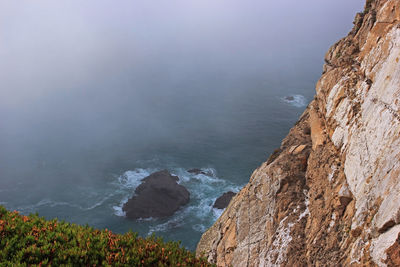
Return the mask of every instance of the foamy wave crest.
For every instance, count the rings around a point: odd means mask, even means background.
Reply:
[[[122,207],[123,205],[127,200],[123,202],[118,206],[113,206],[114,214],[121,217],[125,217],[126,215],[127,214],[123,211]]]
[[[307,104],[307,99],[302,95],[297,94],[295,95],[291,95],[283,97],[282,100],[287,103],[293,106],[298,107],[305,107]]]
[[[113,194],[108,194],[108,195],[104,197],[94,201],[94,204],[88,206],[84,206],[74,203],[67,202],[63,201],[56,201],[48,198],[40,200],[40,201],[35,204],[28,205],[19,207],[17,209],[22,212],[34,212],[38,209],[44,206],[52,208],[60,206],[66,206],[84,211],[86,211],[94,209],[102,205],[108,200],[115,195]]]
[[[33,212],[37,210],[39,208],[43,206],[52,207],[63,206],[67,206],[79,209],[84,209],[80,206],[79,205],[66,202],[62,202],[54,201],[50,199],[43,199],[41,200],[35,204],[28,205],[19,207],[17,209],[22,212]]]
[[[115,195],[113,194],[108,194],[106,197],[102,198],[98,201],[96,202],[92,205],[87,207],[83,207],[84,210],[91,210],[96,208],[102,205],[107,201]]]
[[[219,218],[222,214],[225,209],[221,209],[213,208],[212,210],[214,218],[215,218],[215,220]]]
[[[192,229],[198,232],[203,233],[207,230],[207,227],[203,224],[196,224],[192,226]]]
[[[132,171],[126,171],[125,173],[118,177],[118,182],[120,186],[130,189],[134,189],[140,185],[142,179],[150,175],[153,171],[150,169],[136,169]]]
[[[149,229],[148,235],[150,235],[156,232],[166,232],[172,229],[180,227],[184,225],[185,223],[185,219],[190,211],[188,209],[184,209],[177,212],[171,219],[164,223],[159,224],[154,226],[151,226]]]

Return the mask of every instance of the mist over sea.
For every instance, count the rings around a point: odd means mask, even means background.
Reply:
[[[351,29],[354,14],[362,7],[363,0],[310,0],[304,1],[240,0],[154,0],[122,1],[90,0],[29,1],[1,0],[0,5],[0,204],[11,210],[18,210],[25,214],[38,212],[42,216],[103,228],[122,233],[130,229],[144,236],[154,233],[167,239],[180,240],[188,249],[194,249],[202,233],[214,222],[221,212],[212,208],[213,201],[227,190],[239,191],[247,182],[251,174],[277,147],[313,97],[315,85],[322,71],[323,57],[328,48]],[[191,193],[191,203],[170,218],[130,221],[125,218],[120,206],[133,194],[141,179],[153,172],[165,169],[180,177],[180,181]],[[191,168],[203,168],[209,175],[196,175],[186,172]]]

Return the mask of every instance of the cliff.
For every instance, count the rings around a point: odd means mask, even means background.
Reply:
[[[400,0],[368,0],[363,13],[357,14],[353,28],[349,35],[332,46],[326,55],[323,74],[317,84],[315,97],[277,150],[252,175],[249,182],[231,202],[222,215],[210,229],[204,233],[197,247],[197,255],[204,254],[210,262],[225,266],[400,266],[400,67]]]

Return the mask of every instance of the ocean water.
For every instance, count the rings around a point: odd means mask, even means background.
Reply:
[[[218,118],[218,123],[230,125],[220,133],[216,133],[215,128],[198,130],[187,138],[172,139],[160,148],[157,146],[149,151],[123,151],[123,156],[108,166],[78,156],[80,163],[70,158],[66,168],[62,163],[52,159],[47,159],[36,166],[27,168],[28,178],[21,176],[11,181],[2,180],[1,200],[3,205],[12,210],[16,209],[24,214],[37,213],[48,218],[57,218],[71,222],[90,225],[97,228],[107,228],[119,233],[123,233],[129,230],[137,231],[144,236],[155,234],[169,240],[180,240],[184,246],[193,250],[202,234],[221,214],[223,210],[213,209],[212,206],[217,197],[228,191],[238,192],[247,182],[252,172],[261,162],[265,161],[273,150],[279,146],[281,139],[303,111],[308,101],[296,94],[294,100],[289,101],[280,95],[270,98],[266,98],[265,102],[271,104],[260,103],[258,108],[241,109],[236,115]],[[141,179],[154,172],[163,169],[167,169],[180,178],[179,182],[189,190],[191,197],[190,203],[169,218],[132,221],[125,218],[121,207],[133,194]],[[191,168],[201,168],[207,175],[200,174],[196,175],[186,172]],[[77,168],[84,171],[84,175],[73,173]],[[83,168],[79,165],[86,159],[87,168]],[[102,171],[97,171],[96,166],[101,166]]]
[[[144,236],[155,234],[169,240],[181,240],[185,247],[194,250],[202,233],[215,222],[222,211],[211,208],[215,199],[227,191],[239,191],[248,181],[251,174],[277,147],[313,97],[315,84],[321,73],[324,54],[330,45],[349,31],[355,13],[361,9],[363,1],[338,0],[274,3],[267,1],[179,1],[122,1],[117,3],[106,1],[36,1],[10,1],[0,2],[0,31],[2,35],[0,52],[0,204],[24,214],[37,213],[42,216],[124,233],[130,229]],[[168,218],[131,221],[126,218],[121,208],[144,177],[153,172],[166,169],[180,178],[179,183],[187,187],[191,195],[190,203]],[[196,175],[186,172],[192,168],[202,168],[208,175]]]

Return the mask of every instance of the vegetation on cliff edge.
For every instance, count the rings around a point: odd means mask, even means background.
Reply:
[[[194,254],[184,248],[177,242],[165,242],[160,238],[153,237],[144,238],[138,237],[136,233],[115,234],[108,230],[97,230],[87,226],[81,226],[57,220],[46,220],[36,215],[23,216],[16,211],[10,212],[0,205],[0,265],[12,266],[16,264],[27,265],[60,265],[64,264],[78,266],[174,266],[209,266],[206,260],[195,258]]]

